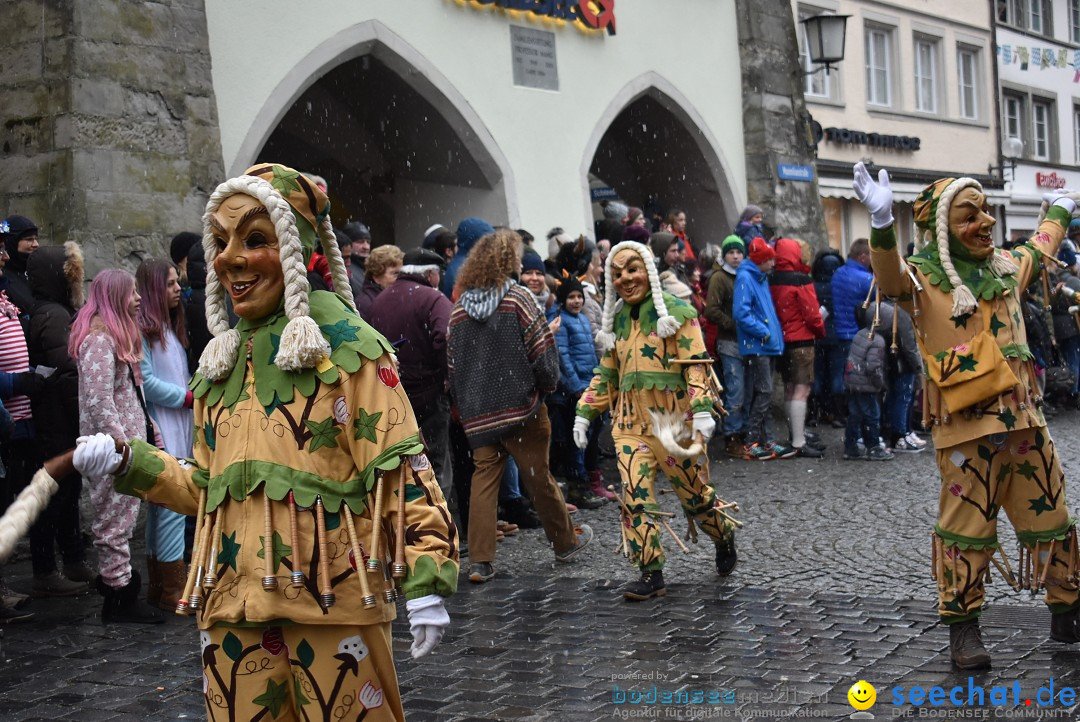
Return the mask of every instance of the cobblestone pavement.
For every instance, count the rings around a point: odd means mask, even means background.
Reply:
[[[893,705],[893,687],[962,685],[966,699],[969,675],[952,671],[947,656],[948,633],[937,624],[927,556],[938,485],[931,451],[877,463],[839,461],[839,431],[821,429],[830,446],[825,459],[756,463],[716,459],[711,472],[724,498],[739,501],[746,526],[739,536],[740,567],[723,582],[712,571],[712,548],[705,537],[684,556],[666,536],[668,597],[637,604],[624,603],[618,589],[634,575],[627,561],[615,553],[618,532],[614,507],[575,514],[598,532],[591,554],[572,566],[556,565],[540,531],[522,531],[498,545],[497,578],[484,585],[463,584],[448,604],[453,623],[437,652],[417,663],[408,658],[408,626],[395,623],[394,640],[406,713],[413,720],[787,719],[805,717],[833,720],[848,719],[847,688],[862,678],[878,688],[877,720],[953,709]],[[203,718],[196,635],[191,621],[177,616],[158,628],[101,626],[98,596],[73,599],[34,601],[35,621],[3,628],[0,685],[0,719],[158,720]],[[1010,686],[1007,709],[978,709],[988,717],[1080,719],[1077,701],[1040,708],[1036,692],[1053,681],[1055,692],[1080,685],[1080,649],[1048,641],[1049,616],[1040,602],[994,582],[982,623],[995,668],[972,676],[974,685]],[[1050,423],[1066,469],[1072,507],[1077,509],[1080,448],[1080,412],[1066,412]],[[6,580],[16,588],[29,589],[29,563],[23,558],[5,569]],[[691,702],[662,703],[665,694],[682,691]],[[666,509],[678,511],[671,495],[662,497]],[[680,518],[673,526],[681,535],[686,525]],[[1013,539],[1003,521],[1002,540]]]

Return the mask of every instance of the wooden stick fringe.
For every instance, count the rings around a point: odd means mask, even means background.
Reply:
[[[385,474],[378,473],[375,491],[375,500],[371,518],[372,520],[372,528],[370,542],[368,546],[369,556],[367,562],[368,569],[376,572],[379,568],[379,562],[376,556],[379,545],[379,535],[381,531],[381,521],[383,509],[384,483]]]
[[[320,600],[324,608],[329,608],[334,605],[336,599],[332,589],[329,568],[327,533],[325,522],[325,511],[321,496],[316,496],[315,504],[316,510],[317,536],[319,552],[319,582]]]
[[[392,576],[395,580],[404,578],[407,572],[405,557],[406,498],[405,489],[406,485],[405,476],[405,471],[402,467],[399,471],[398,498],[398,504],[396,524],[395,554],[392,569]]]
[[[293,568],[290,575],[290,587],[303,587],[306,582],[306,576],[302,569],[302,558],[300,550],[300,536],[298,530],[298,513],[294,495],[291,489],[288,495],[288,504],[290,528],[290,538],[292,550],[292,558]]]
[[[196,526],[193,538],[192,561],[189,567],[186,581],[180,598],[177,602],[176,613],[184,615],[188,614],[188,599],[192,592],[197,574],[196,559],[200,551],[199,544],[205,522],[206,489],[201,487],[199,496],[198,509],[196,515]]]
[[[263,591],[270,592],[277,590],[278,582],[274,572],[274,554],[272,504],[268,491],[264,483],[264,530],[265,534],[263,542],[264,561],[266,566],[266,572],[262,580]]]
[[[348,536],[354,559],[355,567],[361,586],[363,607],[368,608],[376,606],[376,598],[371,591],[366,567],[351,511],[343,502],[343,515],[345,519]]]

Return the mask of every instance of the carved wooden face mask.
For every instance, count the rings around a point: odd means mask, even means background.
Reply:
[[[220,282],[231,298],[234,310],[239,317],[249,320],[258,320],[271,315],[278,307],[283,297],[285,288],[278,235],[266,209],[258,200],[246,194],[238,193],[225,199],[210,219],[218,254],[214,261],[214,268]]]
[[[968,186],[957,192],[951,203],[948,216],[950,232],[974,258],[981,259],[986,258],[992,254],[994,250],[992,231],[996,221],[990,214],[985,194],[977,188]]]
[[[645,262],[637,252],[631,249],[623,249],[612,260],[612,278],[615,289],[621,299],[627,304],[634,305],[641,303],[651,291],[650,284]]]

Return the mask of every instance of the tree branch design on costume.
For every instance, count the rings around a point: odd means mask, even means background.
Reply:
[[[961,554],[958,546],[946,547],[944,551],[946,558],[952,560],[953,566],[945,565],[945,581],[950,588],[955,588],[956,582],[953,573],[953,568],[958,560],[963,565],[965,569],[962,575],[964,579],[964,586],[955,593],[952,600],[942,603],[945,609],[957,615],[965,615],[972,609],[977,607],[977,603],[982,595],[983,586],[981,582],[987,568],[980,569],[977,574],[972,574],[971,562]],[[980,592],[972,599],[966,598],[973,591]]]
[[[1000,451],[980,444],[977,448],[977,452],[980,458],[986,463],[985,476],[976,469],[970,458],[966,458],[959,468],[966,473],[971,474],[982,488],[986,499],[985,507],[963,491],[962,486],[955,484],[949,487],[950,493],[976,508],[987,521],[995,519],[1000,505],[996,501],[996,492],[1004,478],[1007,478],[1011,464],[1007,463],[999,467],[998,476],[995,484],[991,482],[994,460]]]

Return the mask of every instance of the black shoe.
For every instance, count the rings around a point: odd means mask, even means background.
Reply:
[[[106,585],[100,575],[95,579],[98,592],[104,596],[102,615],[102,623],[122,623],[159,624],[165,621],[160,611],[139,599],[141,588],[141,579],[137,571],[132,569],[130,582],[125,586],[120,588],[114,588]]]
[[[1080,606],[1076,609],[1065,612],[1052,614],[1051,629],[1051,638],[1056,641],[1072,644],[1080,641]]]
[[[667,595],[661,569],[653,571],[643,571],[641,579],[628,584],[623,593],[625,600],[642,601],[654,597]]]
[[[587,481],[582,479],[567,479],[568,491],[565,499],[579,508],[590,509],[599,509],[608,503],[607,500],[597,496],[591,492]]]
[[[523,497],[506,500],[502,505],[502,512],[498,517],[523,529],[541,528],[542,523],[537,513],[527,498]]]
[[[797,452],[797,456],[808,458],[822,458],[824,455],[822,450],[811,445],[809,441],[802,447],[794,447]]]
[[[736,566],[737,558],[733,531],[729,531],[722,541],[716,543],[716,551],[715,562],[718,575],[723,576],[728,576]]]
[[[469,581],[475,583],[484,583],[495,577],[495,571],[491,562],[480,562],[474,563],[470,566],[469,577]]]
[[[819,451],[823,451],[827,449],[827,444],[823,442],[818,434],[809,432],[804,433],[806,442],[805,446],[815,449]]]
[[[953,663],[957,668],[964,670],[987,669],[991,668],[991,659],[982,642],[978,619],[948,625],[950,633],[950,656]]]
[[[0,605],[0,625],[5,624],[23,622],[32,620],[34,616],[33,612],[15,608],[10,608]]]

